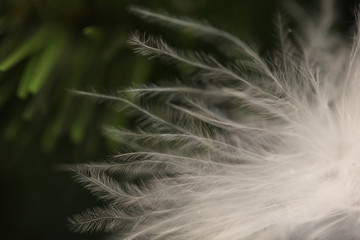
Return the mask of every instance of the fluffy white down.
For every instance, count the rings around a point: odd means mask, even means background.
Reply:
[[[191,77],[194,82],[187,84],[168,84],[129,89],[112,95],[84,92],[77,93],[101,100],[111,101],[122,110],[127,107],[134,110],[140,115],[137,127],[133,131],[107,127],[108,136],[126,145],[129,151],[118,155],[106,162],[75,166],[77,179],[98,197],[108,203],[106,207],[89,210],[70,219],[74,229],[78,231],[112,231],[114,239],[195,239],[218,240],[228,239],[265,240],[294,239],[360,239],[359,217],[360,211],[360,38],[355,35],[353,44],[346,43],[332,31],[332,12],[324,6],[318,19],[304,18],[301,11],[294,11],[295,18],[303,19],[299,31],[290,32],[279,17],[280,49],[269,61],[263,59],[236,37],[207,25],[185,19],[176,18],[135,8],[134,12],[147,19],[191,31],[206,41],[216,42],[216,48],[226,54],[236,55],[238,60],[225,64],[206,54],[185,52],[172,48],[160,38],[147,35],[134,34],[130,42],[140,54],[189,65],[198,70]],[[138,104],[132,100],[134,96],[147,104]]]

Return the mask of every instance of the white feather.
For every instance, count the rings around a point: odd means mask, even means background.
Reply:
[[[331,11],[327,8],[318,20],[304,21],[301,38],[293,33],[292,40],[279,20],[281,51],[269,62],[261,58],[243,42],[230,34],[190,20],[171,17],[136,8],[135,12],[146,18],[194,32],[202,36],[220,39],[224,45],[231,44],[234,51],[241,52],[239,59],[231,64],[224,64],[207,54],[182,52],[171,47],[162,39],[150,36],[133,35],[130,41],[140,55],[165,58],[175,63],[182,62],[200,70],[193,78],[202,81],[200,85],[151,86],[123,91],[113,95],[82,92],[77,93],[103,100],[109,100],[134,109],[142,116],[136,131],[107,128],[106,134],[129,147],[134,152],[122,153],[104,163],[77,166],[78,178],[91,191],[109,204],[107,208],[90,210],[71,219],[73,226],[78,231],[106,230],[114,232],[114,239],[203,239],[212,240],[235,239],[273,240],[284,239],[360,239],[359,221],[360,213],[360,67],[359,36],[355,37],[352,46],[344,43],[339,36],[331,32]],[[137,105],[129,99],[135,97],[147,100],[147,105]],[[294,15],[301,19],[302,11],[296,11]]]

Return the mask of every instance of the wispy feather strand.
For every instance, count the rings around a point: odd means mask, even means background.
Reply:
[[[360,140],[360,67],[359,36],[354,36],[354,43],[350,46],[330,30],[333,19],[332,9],[325,4],[317,21],[305,16],[299,8],[291,14],[302,21],[301,30],[289,32],[284,21],[279,16],[278,23],[281,50],[269,61],[264,60],[243,42],[234,36],[209,25],[137,8],[131,9],[143,18],[193,32],[210,42],[214,39],[222,41],[216,46],[228,53],[224,47],[231,45],[232,52],[238,52],[238,59],[231,64],[224,64],[207,54],[181,51],[169,46],[163,39],[149,35],[134,34],[129,41],[137,53],[145,56],[163,58],[172,63],[185,63],[199,70],[194,79],[201,80],[201,84],[148,86],[120,91],[112,95],[77,91],[78,94],[116,103],[121,111],[125,106],[139,113],[138,128],[133,131],[109,127],[105,129],[108,136],[126,146],[134,152],[120,153],[107,162],[80,165],[73,168],[77,173],[76,179],[102,200],[108,203],[107,207],[89,210],[70,219],[73,229],[77,231],[101,231],[114,232],[114,239],[203,239],[212,240],[235,239],[273,240],[286,239],[360,239],[359,221],[360,217]],[[146,105],[133,102],[134,97],[148,101]]]

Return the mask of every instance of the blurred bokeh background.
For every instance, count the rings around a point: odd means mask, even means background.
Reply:
[[[258,49],[261,54],[266,56],[270,50],[276,48],[276,34],[274,21],[277,10],[281,9],[282,1],[276,0],[131,0],[0,0],[0,182],[0,216],[2,220],[0,235],[0,239],[54,239],[100,239],[105,236],[101,234],[84,234],[72,233],[66,225],[66,218],[87,208],[100,204],[89,193],[72,181],[70,173],[59,170],[58,165],[99,161],[110,155],[121,147],[105,138],[101,133],[101,126],[108,124],[127,127],[130,123],[126,115],[115,112],[104,104],[93,103],[90,99],[76,98],[69,91],[73,89],[86,90],[95,89],[101,91],[110,92],[163,79],[170,79],[182,74],[183,69],[173,66],[169,67],[157,60],[148,60],[133,53],[127,42],[130,33],[135,30],[150,32],[163,35],[170,42],[185,48],[205,50],[211,47],[187,34],[182,34],[168,28],[148,23],[129,13],[126,9],[132,5],[142,6],[154,10],[165,10],[173,15],[186,16],[200,20],[205,19],[213,25],[231,32]],[[337,25],[344,33],[344,37],[351,39],[351,31],[354,24],[355,7],[358,1],[352,0],[341,0],[337,6],[339,16]],[[298,3],[315,12],[318,1],[303,0]]]

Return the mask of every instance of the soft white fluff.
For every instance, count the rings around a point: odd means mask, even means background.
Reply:
[[[280,49],[269,61],[263,59],[236,37],[207,25],[185,19],[176,18],[136,8],[132,10],[144,18],[194,32],[206,41],[216,42],[216,48],[239,58],[226,64],[206,54],[176,50],[160,38],[149,35],[134,34],[130,41],[139,54],[151,57],[159,57],[171,62],[188,64],[198,70],[191,77],[193,82],[188,84],[171,84],[131,89],[111,95],[96,93],[78,92],[100,100],[113,101],[122,111],[125,106],[140,114],[136,129],[131,131],[108,127],[106,131],[109,137],[121,142],[129,151],[116,156],[107,162],[77,166],[77,178],[92,192],[108,203],[107,207],[90,210],[71,219],[74,229],[80,231],[96,231],[101,230],[114,232],[114,239],[204,239],[208,240],[239,239],[269,240],[290,239],[360,239],[360,128],[360,38],[356,36],[351,47],[331,31],[332,13],[325,7],[317,20],[302,16],[300,10],[293,11],[293,15],[302,21],[299,31],[290,31],[279,17]],[[133,101],[134,97],[141,100],[139,104]]]

